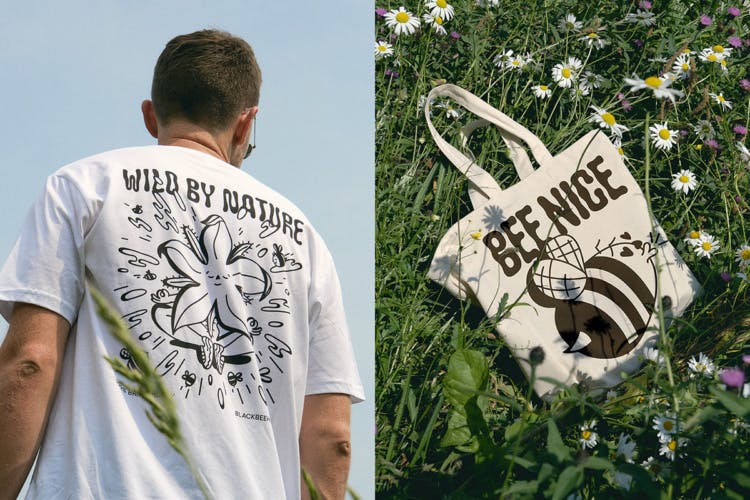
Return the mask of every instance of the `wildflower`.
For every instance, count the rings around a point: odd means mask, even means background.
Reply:
[[[743,43],[741,39],[739,37],[733,36],[729,38],[728,37],[727,43],[732,46],[732,47],[737,48],[741,47]]]
[[[643,351],[644,358],[659,365],[664,363],[665,359],[663,355],[659,351],[656,347],[652,346],[646,346]]]
[[[593,47],[597,49],[601,49],[610,43],[607,39],[602,36],[598,33],[602,31],[606,28],[604,26],[594,29],[593,29],[585,34],[585,35],[578,38],[578,41],[582,41],[586,43],[588,47]]]
[[[452,38],[455,40],[459,40],[461,37],[460,33],[459,33],[456,31],[452,31],[450,34],[451,38]]]
[[[552,76],[554,80],[560,87],[567,88],[571,87],[577,76],[578,71],[582,68],[582,62],[578,59],[574,57],[569,57],[567,61],[563,63],[559,63],[554,66],[552,70]]]
[[[707,234],[706,232],[693,230],[688,233],[688,237],[684,241],[690,245],[694,247],[694,246],[698,245],[702,237]]]
[[[666,97],[674,102],[675,97],[682,97],[684,93],[678,90],[669,88],[673,81],[672,79],[663,77],[650,76],[643,80],[634,75],[634,78],[625,78],[624,81],[631,86],[631,91],[635,91],[648,88],[653,91],[655,97],[660,99]]]
[[[612,141],[613,146],[615,147],[617,151],[620,156],[624,161],[628,161],[628,157],[625,155],[624,150],[622,146],[622,143],[621,138],[615,136]]]
[[[508,50],[498,54],[493,58],[493,62],[497,67],[502,68],[507,67],[507,64],[513,55],[513,50]]]
[[[738,124],[733,127],[733,131],[735,134],[743,136],[747,134],[747,128],[742,125]]]
[[[374,13],[380,17],[384,17],[387,12],[388,12],[386,9],[382,8],[376,8]]]
[[[446,117],[453,119],[458,119],[463,115],[463,111],[459,108],[454,105],[452,101],[445,100],[435,104],[435,108],[444,109],[445,111]]]
[[[694,250],[697,255],[701,257],[705,257],[710,259],[711,255],[719,249],[720,245],[718,241],[711,235],[707,234],[703,234],[700,239],[698,243],[694,246]],[[710,366],[713,367],[712,363]]]
[[[476,2],[478,6],[483,7],[497,7],[499,4],[499,0],[477,0]]]
[[[671,187],[676,191],[682,191],[685,195],[690,191],[695,189],[698,183],[694,173],[686,169],[684,169],[679,172],[672,175],[673,179],[671,183]]]
[[[743,354],[742,357],[743,364],[750,364],[750,355],[746,354]]]
[[[729,57],[731,54],[732,48],[726,48],[718,44],[711,47],[705,48],[700,51],[699,58],[704,62],[710,62],[717,63]]]
[[[638,4],[639,7],[645,10],[647,10],[651,9],[652,5],[650,1],[646,0],[640,0]]]
[[[425,23],[433,28],[436,33],[440,35],[446,35],[447,31],[443,25],[444,21],[442,17],[432,14],[424,14],[422,18]]]
[[[702,26],[710,26],[713,22],[712,18],[706,14],[702,14],[699,20],[699,21]]]
[[[732,103],[724,98],[723,93],[716,94],[712,93],[708,93],[714,100],[717,103],[723,108],[721,109],[731,109],[732,107]]]
[[[594,110],[588,121],[598,124],[600,128],[608,128],[611,134],[618,137],[622,137],[622,133],[629,130],[624,125],[618,124],[614,116],[605,109],[593,105],[589,107]]]
[[[570,88],[570,94],[572,99],[577,100],[581,98],[590,94],[590,88],[586,85],[580,82],[579,82]]]
[[[581,84],[584,84],[590,88],[599,88],[604,80],[602,76],[589,71],[585,71],[582,75],[580,80]]]
[[[711,148],[712,150],[717,151],[721,148],[719,144],[716,139],[709,139],[705,141],[705,145]]]
[[[386,25],[394,29],[395,35],[408,34],[413,34],[420,25],[419,18],[415,16],[410,12],[406,11],[402,5],[398,10],[394,9],[385,14]]]
[[[691,62],[689,54],[681,53],[676,59],[672,67],[672,70],[676,76],[684,78],[688,76],[690,69],[690,64]]]
[[[562,19],[561,19],[558,25],[559,31],[563,33],[574,32],[578,32],[582,27],[582,23],[576,19],[575,15],[569,13]]]
[[[741,79],[739,83],[741,88],[745,91],[746,91],[750,92],[750,80],[746,79]]]
[[[701,140],[709,140],[715,138],[715,130],[710,121],[704,120],[698,120],[693,127],[694,132],[698,135]]]
[[[740,153],[740,157],[742,161],[749,165],[750,165],[750,152],[744,144],[740,142],[736,142],[736,147]]]
[[[736,256],[735,261],[738,262],[740,267],[745,267],[750,265],[750,246],[747,244],[743,244],[736,252]]]
[[[542,85],[536,85],[532,87],[535,97],[541,99],[545,99],[551,96],[551,89],[546,85],[540,84]]]
[[[615,389],[611,389],[606,392],[605,397],[606,401],[610,401],[618,397],[618,393]]]
[[[621,433],[618,438],[617,453],[618,456],[622,456],[626,462],[631,463],[633,462],[633,458],[635,451],[636,443],[631,439],[629,435]]]
[[[659,450],[659,454],[662,455],[671,460],[674,461],[675,455],[676,450],[681,447],[688,441],[684,438],[678,438],[672,437],[669,441],[663,442]]]
[[[389,77],[392,78],[397,78],[399,77],[399,73],[397,70],[393,70],[389,68],[385,70],[384,75]]]
[[[722,280],[728,283],[732,279],[732,275],[728,272],[724,271],[720,273],[720,276]]]
[[[374,50],[375,56],[379,58],[383,58],[389,56],[393,54],[393,49],[391,44],[387,42],[383,41],[377,41],[374,45]]]
[[[669,475],[671,469],[668,464],[663,464],[655,460],[654,457],[650,456],[640,464],[642,467],[652,473],[658,476],[665,475]]]
[[[739,8],[735,6],[730,6],[727,10],[728,15],[735,17],[740,16],[741,12]]]
[[[581,442],[582,448],[594,448],[597,444],[598,434],[594,431],[596,424],[596,420],[592,420],[590,423],[581,425],[580,428],[581,433],[579,441]]]
[[[691,372],[691,377],[698,375],[708,378],[711,378],[715,370],[715,366],[712,360],[707,356],[701,352],[698,357],[692,356],[688,362],[688,367],[692,373]]]
[[[662,416],[653,417],[652,422],[655,424],[651,427],[657,431],[660,442],[664,442],[670,440],[673,435],[679,432],[679,426],[675,416],[671,414],[666,414]]]
[[[666,151],[670,150],[676,142],[678,132],[674,130],[670,130],[667,126],[667,121],[662,124],[656,124],[649,127],[649,129],[653,145],[657,148]]]
[[[439,17],[444,20],[447,21],[453,18],[454,14],[454,10],[453,6],[449,4],[446,0],[433,0],[426,2],[426,8],[430,10],[430,14],[435,17]]]
[[[518,54],[510,57],[505,63],[505,67],[509,69],[521,69],[529,63],[532,62],[531,56],[527,54],[524,56]]]
[[[645,11],[638,9],[635,14],[631,13],[627,14],[625,18],[625,22],[637,23],[643,26],[651,26],[656,24],[653,12]]]
[[[745,381],[744,376],[744,372],[741,368],[734,367],[722,369],[719,375],[720,380],[729,387],[733,387],[738,388],[742,387]]]

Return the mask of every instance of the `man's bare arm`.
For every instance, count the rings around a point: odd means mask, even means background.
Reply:
[[[350,411],[351,403],[349,395],[341,394],[317,394],[306,396],[305,400],[299,441],[302,467],[310,474],[318,491],[323,498],[333,500],[343,499],[345,495],[351,456],[350,431]],[[302,489],[302,499],[310,498],[303,480]]]
[[[68,321],[55,313],[35,305],[16,303],[7,334],[0,348],[0,499],[15,499],[32,465],[43,436],[49,411],[59,376],[69,329]]]

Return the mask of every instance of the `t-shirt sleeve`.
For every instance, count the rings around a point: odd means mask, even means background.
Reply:
[[[84,286],[84,263],[83,259],[84,227],[88,219],[86,205],[82,203],[80,193],[70,180],[54,175],[47,179],[45,189],[26,216],[21,232],[0,272],[0,312],[9,322],[14,302],[29,303],[43,307],[61,315],[71,324],[75,321]]]
[[[309,310],[310,336],[308,371],[306,394],[337,393],[350,395],[352,402],[357,403],[364,400],[364,391],[359,375],[344,312],[342,296],[339,280],[331,257],[325,245],[319,240],[311,278]]]

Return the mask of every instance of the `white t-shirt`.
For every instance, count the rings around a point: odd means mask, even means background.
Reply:
[[[146,403],[125,389],[104,356],[132,363],[130,356],[95,313],[88,286],[96,286],[117,309],[174,396],[188,449],[214,498],[270,499],[299,498],[300,490],[298,437],[305,394],[346,393],[356,402],[364,398],[345,321],[338,278],[326,245],[297,207],[244,172],[208,154],[180,147],[150,146],[112,151],[73,163],[51,175],[0,275],[0,312],[9,320],[13,302],[33,303],[59,313],[72,324],[59,385],[28,497],[41,499],[74,498],[198,498],[202,495],[183,461],[146,417]]]

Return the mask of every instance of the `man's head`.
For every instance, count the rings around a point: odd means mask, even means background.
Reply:
[[[226,130],[243,110],[258,106],[261,74],[250,45],[240,38],[219,30],[202,30],[193,33],[177,36],[167,43],[155,66],[151,93],[155,113],[160,125],[167,126],[175,119],[186,120],[213,132]]]

